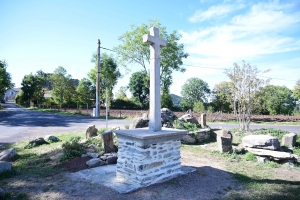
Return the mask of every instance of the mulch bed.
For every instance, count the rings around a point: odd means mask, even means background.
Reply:
[[[86,161],[91,160],[89,159],[93,159],[89,157],[78,157],[76,158],[75,158],[67,162],[60,165],[60,167],[67,169],[67,171],[72,172],[76,172],[81,170],[88,169],[88,165],[86,165]]]

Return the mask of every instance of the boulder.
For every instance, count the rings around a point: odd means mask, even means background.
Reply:
[[[179,118],[178,119],[178,120],[186,122],[191,122],[189,123],[197,124],[198,126],[199,123],[196,118],[195,118],[190,114],[186,114],[184,115]]]
[[[210,138],[210,129],[208,128],[204,128],[206,129],[200,129],[197,131],[196,132],[196,139],[200,142],[202,141]]]
[[[232,133],[230,131],[223,129],[218,129],[220,130],[215,130],[214,132],[216,136],[228,137],[232,138]]]
[[[217,142],[219,151],[223,153],[227,152],[231,152],[232,150],[232,136],[227,136],[229,137],[218,135],[217,138]]]
[[[186,136],[183,136],[182,140],[181,138],[182,143],[187,144],[194,144],[196,141],[197,140],[193,137],[189,135],[184,135]]]
[[[95,125],[88,125],[88,127],[86,131],[86,139],[88,139],[92,137],[97,136],[98,129],[95,128]]]
[[[0,199],[5,199],[6,192],[4,192],[6,191],[1,188],[0,189]]]
[[[115,149],[113,139],[113,132],[111,131],[105,131],[107,132],[103,132],[101,136],[102,136],[102,145],[106,154],[107,153],[115,152]]]
[[[285,134],[282,138],[282,146],[285,146],[289,148],[293,148],[295,146],[297,137],[297,134],[293,133],[288,133],[290,134]]]
[[[15,148],[11,148],[9,149],[8,149],[0,153],[0,161],[11,161],[13,159],[16,154],[16,150]]]
[[[89,167],[90,168],[101,166],[107,164],[99,158],[94,158],[92,159],[87,161],[86,163]]]
[[[283,152],[270,150],[262,149],[250,148],[246,148],[248,151],[256,155],[266,157],[271,158],[271,160],[291,160],[295,158],[293,154],[287,152]]]
[[[176,119],[176,116],[170,109],[166,108],[162,108],[161,111],[161,118],[162,124],[164,124],[168,122],[171,122]]]
[[[46,135],[44,139],[47,141],[49,140],[53,142],[58,142],[59,140],[60,139],[55,136],[51,135],[47,135],[47,137]]]
[[[243,136],[242,141],[243,147],[257,148],[262,149],[277,150],[280,148],[280,144],[278,138],[268,135],[249,135],[244,137]]]
[[[118,157],[116,156],[108,156],[106,162],[108,164],[117,164],[117,161]]]
[[[30,140],[28,146],[32,147],[39,146],[45,144],[49,144],[49,143],[45,141],[45,139],[41,137],[41,138],[32,139],[31,142]]]
[[[12,164],[11,162],[1,161],[0,162],[0,173],[10,170],[11,170]]]
[[[97,153],[87,152],[86,155],[90,157],[95,158],[99,157],[99,154]]]
[[[147,119],[142,118],[144,117],[139,117],[135,119],[134,119],[132,123],[129,128],[129,129],[133,129],[140,128],[148,127],[149,120]]]

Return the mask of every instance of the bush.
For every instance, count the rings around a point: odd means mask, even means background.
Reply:
[[[127,101],[120,99],[115,99],[117,100],[113,100],[111,104],[111,108],[120,109],[141,109],[141,107],[133,102],[131,101]]]
[[[80,143],[79,142],[81,138],[79,137],[73,137],[69,140],[71,141],[66,141],[66,142],[62,144],[62,147],[64,155],[62,156],[60,160],[63,161],[69,160],[69,159],[80,156],[85,153],[86,153],[84,149],[84,145]]]

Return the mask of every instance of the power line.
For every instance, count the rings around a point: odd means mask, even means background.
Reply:
[[[204,68],[213,69],[217,69],[224,70],[229,68],[222,68],[210,67],[206,67],[194,65],[183,64],[182,65],[186,66],[195,67]],[[261,77],[268,78],[278,80],[288,81],[295,82],[298,80],[289,80],[285,79],[275,78],[265,76],[257,75]],[[117,53],[115,50],[112,50],[104,47],[100,47],[100,48],[111,51]]]

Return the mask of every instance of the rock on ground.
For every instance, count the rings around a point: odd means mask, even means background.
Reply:
[[[15,148],[11,148],[9,149],[8,149],[0,153],[0,161],[11,161],[13,159],[16,154],[16,150]]]
[[[278,138],[268,135],[249,135],[244,137],[243,136],[242,141],[243,147],[258,148],[263,149],[276,150],[280,149],[280,144]]]
[[[287,146],[285,147],[293,148],[296,144],[297,134],[293,133],[288,133],[290,134],[285,134],[282,138],[282,146]]]
[[[91,168],[101,166],[107,164],[99,158],[94,158],[90,160],[85,163]]]

